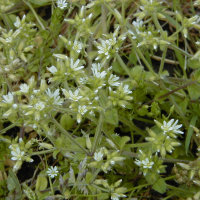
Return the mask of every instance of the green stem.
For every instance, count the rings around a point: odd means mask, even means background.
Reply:
[[[104,1],[104,4],[109,11],[110,11],[120,24],[122,23],[121,19],[119,17],[113,9],[111,9]]]
[[[45,29],[37,14],[34,9],[30,3],[25,1],[25,0],[22,1],[26,4],[27,4],[33,13],[36,19],[42,28],[44,31]]]
[[[130,78],[134,79],[130,71],[121,58],[118,53],[116,53],[116,57],[122,67],[126,72],[129,76]]]
[[[172,38],[181,31],[184,27],[183,26],[180,28],[170,36]]]
[[[136,132],[140,134],[145,137],[148,135],[146,134],[142,131],[142,130],[137,127],[131,122],[121,116],[119,116],[119,120],[123,123],[128,126]]]
[[[161,80],[161,73],[162,73],[165,61],[165,59],[167,51],[167,44],[164,48],[163,54],[162,55],[162,59],[160,65],[159,71],[158,75]]]
[[[99,141],[99,139],[101,135],[101,131],[103,124],[103,112],[101,112],[100,115],[97,128],[96,129],[94,140],[92,147],[92,156],[95,152],[97,147],[97,145]]]
[[[188,56],[188,58],[192,58],[192,55],[191,55],[178,47],[178,46],[172,44],[172,43],[168,44],[173,48],[178,50],[179,51],[184,55]]]
[[[149,142],[145,142],[147,143],[142,143],[130,144],[126,144],[125,147],[132,148],[145,147],[147,147],[151,145],[153,143]]]
[[[90,184],[94,182],[93,181],[97,178],[96,177],[99,173],[101,170],[102,169],[96,169],[96,170],[93,174],[90,180]]]
[[[183,189],[169,185],[167,183],[166,187],[167,185],[167,188],[171,189],[177,192],[188,194],[193,195],[193,192],[191,192],[188,190]]]
[[[124,25],[125,21],[125,9],[124,0],[122,0],[122,22]]]
[[[49,180],[51,191],[52,195],[54,195],[54,192],[52,182],[50,177],[49,176]]]
[[[89,156],[91,156],[89,152],[81,145],[65,130],[54,118],[52,118],[52,122],[58,127],[63,134],[67,137],[75,144],[84,152]]]
[[[140,50],[137,46],[135,42],[132,38],[130,34],[128,32],[128,36],[132,44],[138,55],[142,60],[148,69],[152,74],[153,76],[157,77],[157,75],[154,71],[151,66],[146,59]]]
[[[138,189],[149,186],[152,184],[151,183],[140,185],[129,189],[128,188],[126,192],[128,192],[134,190],[134,192],[137,188]]]
[[[164,32],[157,18],[156,14],[155,12],[152,16],[153,21],[156,27],[160,32],[162,36],[163,39],[164,37]]]
[[[102,26],[103,34],[107,34],[107,21],[106,23],[107,19],[106,8],[104,4],[102,4],[101,9],[102,13],[101,11],[101,20]]]
[[[117,149],[120,150],[120,146],[119,145],[108,131],[102,127],[102,130],[104,133],[108,138],[109,139],[113,142]],[[94,122],[96,124],[98,124],[98,120],[97,122],[96,118],[90,117],[90,120]]]
[[[44,154],[51,153],[54,151],[58,149],[59,148],[54,148],[52,149],[41,151],[31,153],[31,156],[36,155]]]

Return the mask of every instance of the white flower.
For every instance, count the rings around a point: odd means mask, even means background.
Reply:
[[[154,163],[152,160],[151,163],[147,157],[145,160],[142,160],[143,168],[147,168],[151,169]]]
[[[47,175],[48,173],[48,177],[49,175],[52,179],[53,178],[58,175],[57,167],[55,166],[56,167],[50,166],[52,167],[48,168]]]
[[[71,69],[74,69],[72,70],[77,71],[83,68],[84,68],[84,66],[80,66],[78,67],[80,60],[79,59],[74,63],[73,64],[74,61],[71,57],[70,61],[70,65]]]
[[[174,121],[174,119],[171,119],[169,122],[163,121],[163,126],[161,126],[161,128],[164,132],[164,134],[167,132],[172,131],[174,133],[180,134],[184,134],[184,132],[183,132],[179,130],[177,130],[183,126],[181,125],[175,125],[179,122],[178,121],[177,119],[175,122]],[[173,122],[175,123],[173,125]]]
[[[106,59],[109,59],[110,56],[109,53],[111,46],[111,44],[109,40],[104,40],[106,41],[102,40],[101,41],[102,45],[98,45],[97,48],[99,49],[98,54],[104,54],[106,57]],[[94,60],[97,60],[101,57],[98,57]]]
[[[94,155],[94,159],[97,161],[101,161],[103,158],[103,154],[100,150],[97,154],[95,151]]]
[[[14,150],[16,151],[11,151],[11,153],[13,157],[12,156],[11,160],[22,160],[23,157],[25,153],[24,151],[20,151],[20,148],[18,147]]]
[[[98,64],[94,63],[92,65],[91,71],[92,69],[93,75],[97,78],[104,79],[104,77],[105,77],[107,73],[104,71],[100,72],[100,71],[102,67],[102,66],[99,62]]]
[[[82,43],[75,40],[74,43],[73,47],[72,48],[78,53],[80,53],[83,47],[83,44]]]
[[[129,90],[129,85],[125,84],[123,88],[123,93],[126,94],[131,94],[133,92]]]
[[[69,99],[74,100],[72,101],[77,101],[83,97],[84,96],[79,96],[79,89],[76,89],[74,93],[73,95],[73,93],[70,89],[69,92]]]
[[[81,85],[82,84],[86,84],[88,80],[88,78],[86,77],[81,77],[80,80]]]
[[[48,71],[49,71],[53,74],[54,74],[58,71],[56,67],[55,66],[51,66],[49,69],[47,66]]]
[[[21,23],[19,17],[16,17],[16,22],[14,24],[15,27],[19,28]]]
[[[137,159],[136,158],[135,164],[139,166],[142,166],[143,168],[147,168],[151,169],[154,164],[154,163],[152,160],[150,163],[149,158],[145,158],[147,159],[141,161]]]
[[[40,103],[36,103],[34,107],[36,108],[36,110],[40,111],[44,109],[45,105],[43,102],[38,102]]]
[[[9,104],[13,103],[14,97],[13,99],[13,94],[9,92],[8,93],[7,95],[3,95],[4,100],[2,100],[4,103]]]
[[[53,104],[56,105],[62,105],[63,101],[64,100],[60,99],[59,93],[59,89],[57,89],[54,93],[50,91],[49,87],[46,91],[46,94],[51,98],[49,99],[53,99],[54,100]]]
[[[28,85],[24,83],[25,84],[21,84],[20,87],[20,91],[24,93],[28,93],[29,89],[29,86]]]
[[[83,106],[79,105],[78,108],[78,114],[79,112],[82,116],[83,115],[88,111],[86,106],[84,104]]]
[[[121,84],[119,82],[115,82],[120,78],[115,75],[111,74],[108,80],[108,83],[112,86],[118,86]]]
[[[67,4],[66,1],[67,0],[57,0],[57,6],[61,9],[65,9],[63,8],[67,7],[68,2]]]

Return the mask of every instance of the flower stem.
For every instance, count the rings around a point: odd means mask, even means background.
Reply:
[[[92,156],[95,152],[97,147],[97,143],[98,144],[101,133],[101,129],[103,125],[103,112],[101,112],[100,115],[98,125],[96,129],[94,140],[92,147]]]
[[[52,122],[58,127],[63,134],[67,137],[74,143],[84,152],[89,156],[91,156],[89,152],[80,144],[64,129],[54,118],[52,118]]]
[[[134,79],[130,71],[121,58],[117,52],[116,57],[122,67],[126,72],[129,76],[130,78]]]
[[[33,13],[38,22],[42,28],[44,31],[45,29],[37,14],[34,9],[30,3],[25,1],[25,0],[22,1],[26,4],[27,4]]]
[[[158,75],[160,79],[161,78],[161,74],[163,70],[164,64],[165,59],[167,51],[167,45],[165,45],[163,53],[162,58],[160,65],[159,71]]]

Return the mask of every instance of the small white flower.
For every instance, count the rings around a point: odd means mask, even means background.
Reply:
[[[97,48],[99,49],[98,54],[104,54],[106,57],[106,59],[109,59],[110,56],[109,53],[111,46],[111,44],[109,40],[104,40],[106,41],[102,40],[101,39],[101,44],[103,45],[98,45]],[[94,60],[98,60],[100,58],[98,57]]]
[[[83,47],[83,44],[82,43],[75,40],[74,43],[73,47],[72,48],[78,53],[80,53]]]
[[[102,66],[99,62],[98,64],[94,63],[92,65],[91,71],[92,69],[93,75],[97,78],[104,79],[107,73],[104,71],[100,72],[100,71],[102,67]]]
[[[16,17],[16,22],[14,24],[15,27],[19,28],[21,23],[19,17]]]
[[[18,147],[13,151],[11,151],[11,153],[13,157],[12,156],[11,160],[18,160],[16,161],[21,160],[22,160],[23,157],[25,153],[24,151],[20,151],[20,148]]]
[[[43,102],[38,102],[40,103],[36,103],[34,107],[36,108],[36,110],[40,111],[44,109],[45,105]]]
[[[129,90],[129,85],[125,84],[123,88],[124,95],[125,94],[131,94],[133,92]]]
[[[83,106],[79,105],[78,108],[78,114],[79,112],[82,116],[83,115],[88,111],[86,106],[84,104]]]
[[[163,126],[161,126],[161,128],[164,132],[164,135],[166,132],[173,131],[171,132],[179,134],[183,134],[185,133],[179,130],[177,130],[183,126],[181,125],[177,125],[178,121],[177,119],[175,122],[174,121],[174,119],[171,119],[169,122],[163,121]],[[172,123],[174,122],[174,124]]]
[[[24,83],[25,84],[21,84],[20,87],[20,91],[24,93],[28,93],[29,89],[29,86],[28,85]]]
[[[154,163],[152,160],[151,163],[147,157],[145,160],[142,160],[143,168],[147,168],[151,169],[154,164]]]
[[[74,100],[72,101],[77,101],[83,97],[84,96],[79,96],[79,89],[76,89],[74,93],[70,90],[69,91],[69,99]]]
[[[86,84],[88,80],[88,78],[86,77],[81,77],[80,80],[81,85],[82,84]]]
[[[58,71],[56,67],[55,66],[51,66],[49,69],[47,66],[48,71],[49,71],[53,74],[54,74]]]
[[[97,154],[95,151],[94,155],[94,159],[97,161],[101,161],[103,158],[103,154],[100,150]]]
[[[48,168],[47,175],[48,173],[48,177],[49,175],[52,179],[53,178],[58,175],[58,171],[56,165],[55,167],[51,166],[52,167]]]
[[[3,102],[9,104],[13,103],[14,97],[13,99],[13,94],[9,92],[8,93],[7,95],[3,95],[4,100],[2,100]]]
[[[115,75],[111,74],[108,80],[108,83],[112,86],[118,86],[121,84],[119,82],[115,82],[120,78]]]
[[[63,8],[67,7],[68,2],[67,4],[66,1],[67,0],[57,0],[57,6],[61,9],[65,9]]]
[[[74,69],[72,70],[77,71],[83,68],[84,68],[84,66],[80,66],[78,67],[80,60],[78,59],[74,64],[74,61],[71,57],[70,61],[70,65],[71,69]]]
[[[54,100],[53,104],[56,105],[62,105],[63,101],[64,100],[60,99],[59,93],[60,95],[59,90],[58,88],[54,93],[50,91],[49,87],[46,91],[46,94],[51,98],[49,99],[53,99]]]

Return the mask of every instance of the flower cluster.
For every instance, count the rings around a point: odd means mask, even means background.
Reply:
[[[137,16],[137,21],[139,21],[143,19],[144,17],[151,16],[155,14],[159,18],[166,18],[160,13],[159,12],[159,11],[161,8],[160,4],[163,3],[156,0],[141,0],[142,6],[140,6],[140,8],[142,11],[135,14],[136,18]]]
[[[119,36],[118,37],[120,27],[119,26],[115,29],[114,33],[109,34],[107,35],[103,35],[107,38],[106,40],[100,39],[100,43],[96,42],[95,43],[98,49],[98,57],[94,60],[100,60],[101,58],[103,63],[106,60],[111,58],[117,53],[123,42],[126,38],[126,33],[124,33]]]
[[[81,36],[85,36],[89,34],[92,34],[91,25],[92,13],[88,16],[85,18],[84,19],[85,9],[86,9],[85,6],[82,6],[80,10],[79,15],[78,13],[75,17],[75,19],[65,19],[66,22],[72,25],[74,25],[80,35]]]
[[[100,179],[96,179],[94,183],[97,185],[102,185],[102,186],[110,191],[111,199],[114,200],[119,200],[120,197],[124,198],[127,196],[123,194],[126,192],[126,188],[122,187],[117,187],[121,184],[122,180],[121,179],[117,181],[113,184],[109,185],[107,180]]]
[[[160,153],[163,158],[166,156],[166,152],[173,153],[171,152],[175,149],[173,148],[179,146],[182,144],[175,139],[176,137],[177,139],[177,134],[183,134],[183,132],[178,129],[183,125],[177,125],[178,121],[178,119],[173,125],[174,119],[171,119],[169,122],[163,121],[163,124],[155,120],[155,122],[157,125],[162,131],[157,133],[157,134],[152,130],[151,129],[147,129],[148,133],[149,133],[150,137],[146,137],[146,140],[152,143],[152,150]]]
[[[180,21],[182,24],[183,30],[183,34],[186,39],[188,35],[188,28],[189,28],[195,25],[196,23],[197,25],[197,21],[199,17],[200,16],[196,15],[190,18],[182,17],[182,16],[177,10],[176,14],[178,21]]]
[[[30,152],[29,150],[33,143],[37,141],[34,139],[29,140],[25,145],[24,140],[23,142],[22,138],[19,138],[19,142],[18,143],[14,143],[9,146],[9,148],[11,151],[11,156],[12,154],[11,160],[17,161],[16,162],[13,168],[14,171],[18,171],[20,169],[23,162],[24,161],[29,162],[33,162],[33,159],[29,156]],[[16,140],[18,139],[17,137]]]
[[[140,167],[140,171],[142,171],[145,176],[150,173],[154,173],[156,175],[160,173],[166,172],[165,171],[165,166],[161,164],[164,162],[162,160],[158,158],[157,154],[156,153],[153,157],[152,155],[152,151],[151,150],[146,153],[140,149],[139,151],[138,158],[140,158],[135,160],[135,164],[139,166]]]
[[[102,147],[102,148],[96,151],[94,155],[94,159],[95,161],[90,163],[90,164],[87,165],[90,167],[94,167],[102,169],[105,173],[106,173],[111,170],[111,167],[117,162],[123,161],[125,158],[126,157],[119,156],[119,152],[118,150],[111,153],[104,147]],[[105,159],[103,158],[106,157]]]

